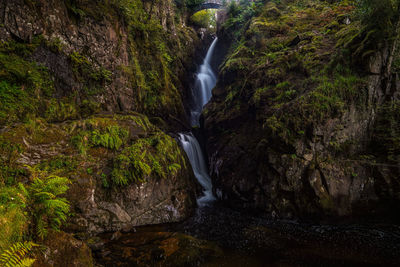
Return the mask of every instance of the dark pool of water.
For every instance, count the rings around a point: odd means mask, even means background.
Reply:
[[[105,243],[104,248],[95,253],[98,263],[104,266],[235,266],[331,266],[400,266],[400,226],[393,224],[372,223],[356,224],[338,224],[334,225],[324,224],[301,223],[294,221],[275,220],[263,218],[230,209],[221,204],[217,203],[212,206],[200,208],[193,217],[184,222],[175,224],[140,227],[131,233],[123,233],[111,241],[112,233],[101,236]],[[207,248],[205,244],[195,245],[191,251],[189,242],[187,250],[177,250],[181,255],[173,261],[163,260],[158,261],[150,259],[152,257],[165,259],[177,238],[177,233],[192,236],[198,239],[210,241],[219,247],[219,253],[209,252],[213,249]],[[147,261],[138,261],[138,257],[149,257]],[[144,251],[148,251],[150,256],[144,256]],[[186,257],[186,261],[181,260]]]

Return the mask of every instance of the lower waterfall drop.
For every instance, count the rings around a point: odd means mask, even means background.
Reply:
[[[203,188],[204,195],[197,199],[198,206],[203,206],[207,203],[216,200],[212,193],[212,184],[210,176],[208,174],[207,166],[206,166],[203,154],[200,146],[196,138],[191,134],[187,134],[179,133],[179,140],[188,157],[192,167],[194,174],[196,178]]]

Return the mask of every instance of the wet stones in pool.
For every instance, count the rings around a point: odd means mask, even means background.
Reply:
[[[95,256],[97,263],[101,266],[198,266],[205,262],[222,256],[222,251],[218,246],[211,242],[194,238],[194,237],[179,233],[167,232],[138,232],[134,233],[125,234],[117,240],[108,240],[102,249],[95,252]]]

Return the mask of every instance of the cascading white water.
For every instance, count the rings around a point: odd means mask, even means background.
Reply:
[[[211,67],[210,63],[218,38],[215,38],[208,50],[205,58],[201,66],[199,71],[196,75],[196,79],[194,89],[192,93],[193,97],[193,106],[191,112],[191,126],[199,126],[199,119],[203,108],[205,104],[207,104],[211,97],[212,93],[211,93],[213,88],[216,84],[217,79]]]
[[[191,110],[191,126],[198,126],[201,113],[204,106],[211,99],[211,92],[217,81],[216,77],[211,67],[210,62],[217,42],[217,38],[215,38],[208,50],[203,63],[200,67],[200,71],[197,73],[195,87],[192,95],[194,104]],[[198,206],[203,206],[207,203],[216,200],[212,193],[212,183],[207,168],[201,148],[196,138],[191,133],[187,134],[179,133],[179,140],[188,157],[192,167],[194,174],[196,178],[203,188],[204,195],[197,199]]]
[[[203,188],[204,195],[197,199],[198,206],[202,206],[209,202],[215,200],[215,198],[212,193],[212,186],[211,179],[208,174],[207,167],[205,163],[202,151],[200,146],[196,138],[191,134],[186,134],[180,133],[179,138],[180,142],[188,157],[192,167],[194,174],[196,178]]]

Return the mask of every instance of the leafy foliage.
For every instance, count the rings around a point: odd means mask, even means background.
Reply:
[[[17,161],[18,156],[23,150],[22,146],[18,144],[15,144],[1,137],[0,138],[0,186],[5,185],[11,185],[15,184],[17,176],[23,176],[26,172],[18,166]]]
[[[27,257],[31,251],[32,251],[33,247],[38,246],[35,243],[26,241],[27,242],[19,242],[14,244],[8,249],[3,252],[0,256],[0,266],[5,267],[27,267],[32,266],[36,259]]]
[[[108,126],[105,132],[106,133],[103,133],[98,130],[97,129],[92,132],[91,137],[91,141],[94,146],[102,146],[110,149],[114,149],[118,150],[121,147],[128,136],[128,132],[127,130],[117,126]]]
[[[0,80],[2,80],[0,84],[0,124],[11,122],[24,119],[37,113],[40,105],[40,101],[41,97],[49,97],[53,93],[54,87],[46,68],[36,63],[23,59],[25,55],[30,53],[31,49],[30,45],[25,45],[25,49],[22,48],[24,45],[12,42],[0,44]]]
[[[137,139],[132,145],[124,149],[114,162],[114,167],[111,176],[113,183],[120,186],[128,184],[132,182],[141,183],[145,182],[150,175],[155,175],[161,178],[167,178],[168,175],[176,175],[181,166],[179,163],[184,161],[181,152],[177,148],[175,141],[170,137],[161,133],[148,138]]]
[[[51,228],[58,231],[62,223],[66,221],[70,209],[68,201],[64,198],[59,196],[63,194],[68,190],[70,181],[66,178],[53,175],[48,175],[44,172],[31,168],[32,176],[31,175],[32,183],[27,187],[21,184],[19,186],[27,200],[28,211],[34,219],[35,228],[34,232],[36,236],[42,239],[47,235],[47,229]]]
[[[26,91],[22,90],[22,88],[15,85],[11,85],[5,81],[0,81],[0,107],[1,105],[0,114],[0,124],[4,123],[8,121],[14,121],[19,119],[23,119],[27,114],[35,111],[34,102],[32,103],[25,100],[29,97]]]
[[[185,0],[185,5],[191,10],[193,10],[206,1],[204,0]]]
[[[82,155],[86,155],[87,149],[91,147],[100,146],[110,149],[114,150],[118,150],[126,141],[129,134],[127,130],[121,127],[115,125],[111,125],[104,128],[95,129],[91,131],[83,131],[78,134],[72,138],[73,145],[74,144]]]
[[[49,175],[45,172],[28,166],[27,167],[31,173],[31,183],[27,185],[19,183],[17,187],[0,187],[0,211],[2,211],[0,221],[4,220],[4,225],[11,229],[7,231],[0,231],[7,241],[19,241],[25,233],[27,228],[31,236],[42,239],[46,236],[48,227],[58,231],[62,223],[66,221],[69,210],[69,205],[67,200],[60,196],[68,190],[68,185],[70,182],[67,178],[54,175]],[[18,221],[12,226],[6,226],[11,218]]]
[[[215,14],[216,10],[208,9],[204,10],[202,10],[198,12],[197,12],[190,17],[190,21],[195,25],[199,27],[205,28],[216,29],[216,25]]]
[[[4,251],[6,249],[12,244],[16,242],[21,242],[28,232],[28,228],[29,218],[25,210],[26,206],[24,202],[24,199],[21,193],[17,188],[13,187],[0,187],[0,251]]]
[[[238,41],[241,35],[245,29],[245,25],[253,16],[257,14],[257,12],[262,4],[262,1],[258,1],[252,2],[244,0],[238,2],[234,1],[231,1],[228,6],[228,13],[227,11],[228,18],[225,23],[224,27],[230,33],[233,40]]]
[[[365,63],[369,57],[372,54],[384,45],[398,38],[400,25],[400,0],[357,0],[357,13],[362,25],[361,29],[353,35],[351,39],[347,42],[345,47],[351,51],[352,58],[355,64]]]

